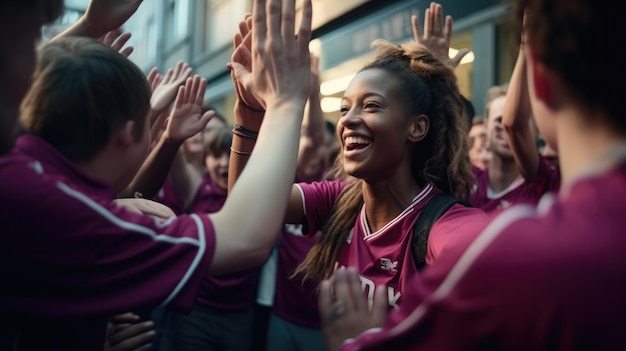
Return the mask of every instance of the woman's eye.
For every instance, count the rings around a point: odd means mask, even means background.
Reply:
[[[379,106],[376,104],[372,102],[368,102],[364,104],[364,109],[378,108]]]
[[[340,108],[340,112],[342,115],[348,112],[349,110],[350,109],[346,106],[341,106]]]

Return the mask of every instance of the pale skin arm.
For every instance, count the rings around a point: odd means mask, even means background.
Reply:
[[[231,70],[231,75],[237,94],[237,101],[235,105],[234,116],[234,123],[241,125],[249,130],[258,131],[261,125],[265,113],[263,105],[254,95],[250,93],[242,83],[235,75],[235,71]],[[237,62],[248,71],[250,71],[252,62],[250,50],[252,37],[251,33],[252,23],[252,15],[247,15],[244,20],[239,23],[239,32],[235,33],[233,41],[234,47],[234,52],[232,58],[232,62]],[[300,223],[304,216],[304,210],[300,193],[296,186],[292,185],[288,201],[284,223]],[[235,152],[231,152],[229,167],[229,193],[236,182],[248,162],[250,155],[239,154]],[[256,143],[256,140],[240,137],[233,134],[232,149],[245,152],[252,152]]]
[[[77,36],[90,37],[96,39],[101,37],[113,30],[122,26],[136,11],[141,4],[143,0],[91,0],[83,16],[75,23],[56,37],[55,38],[70,36]]]
[[[225,204],[219,212],[209,215],[214,225],[216,238],[216,250],[209,271],[213,273],[224,273],[259,266],[265,262],[279,235],[295,173],[297,151],[303,112],[309,91],[310,71],[310,55],[308,47],[311,36],[311,24],[312,8],[310,0],[303,1],[301,25],[295,37],[295,0],[284,1],[276,0],[256,0],[253,7],[250,66],[233,59],[232,66],[237,82],[248,91],[252,91],[265,108],[265,114],[255,146],[255,150],[238,179],[231,189]]]
[[[507,92],[505,105],[502,118],[502,124],[516,163],[523,177],[530,182],[535,178],[538,172],[540,160],[536,143],[536,135],[532,121],[532,113],[528,89],[526,67],[526,59],[522,48],[520,48],[517,59],[509,84]]]

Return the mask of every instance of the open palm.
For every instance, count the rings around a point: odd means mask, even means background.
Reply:
[[[165,132],[166,136],[169,140],[181,141],[181,142],[203,130],[210,119],[214,116],[214,111],[210,111],[202,115],[202,109],[207,81],[196,74],[193,78],[188,78],[184,85],[179,88],[172,110],[169,116]]]

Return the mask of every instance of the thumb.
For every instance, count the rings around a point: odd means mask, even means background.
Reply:
[[[451,64],[452,62],[453,67],[457,67],[465,56],[471,52],[469,49],[465,48],[463,48],[458,51],[454,58],[451,59]]]

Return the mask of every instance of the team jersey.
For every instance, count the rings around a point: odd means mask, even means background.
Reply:
[[[489,181],[488,170],[482,170],[476,167],[472,167],[476,179],[476,183],[470,195],[469,200],[472,205],[483,209],[487,212],[507,208],[516,203],[525,203],[536,204],[544,193],[549,192],[557,192],[560,185],[560,173],[558,169],[542,156],[540,156],[537,174],[531,183],[527,183],[521,175],[505,189],[499,192],[493,191],[489,185]]]
[[[235,311],[250,308],[254,306],[260,273],[260,268],[253,268],[239,272],[221,275],[206,275],[202,283],[197,302],[201,305],[207,306],[223,310]],[[219,211],[225,203],[227,196],[226,190],[219,188],[207,173],[204,177],[190,205],[189,210],[194,213],[211,213]]]
[[[310,280],[303,281],[297,277],[291,277],[292,273],[304,259],[317,241],[317,235],[303,236],[301,225],[286,224],[278,245],[278,261],[276,277],[276,286],[274,303],[272,309],[272,313],[290,322],[312,328],[321,328],[317,304],[316,284]]]
[[[182,215],[165,221],[134,213],[116,205],[113,200],[117,194],[111,185],[91,175],[64,157],[42,139],[31,135],[22,135],[12,152],[0,158],[0,201],[3,205],[1,224],[3,231],[3,243],[0,247],[0,280],[4,283],[0,295],[0,313],[3,317],[0,340],[38,341],[44,344],[46,349],[71,349],[69,345],[79,350],[102,349],[107,317],[119,313],[162,305],[169,305],[182,311],[190,311],[195,301],[198,290],[214,254],[215,238],[213,227],[207,215]],[[64,340],[73,344],[55,345],[54,340]],[[81,345],[82,340],[91,345]]]
[[[395,310],[406,309],[412,310],[415,306],[419,275],[411,251],[413,227],[426,202],[439,191],[429,183],[415,195],[410,205],[394,219],[376,232],[371,231],[367,222],[364,205],[356,218],[356,222],[344,246],[340,249],[335,267],[355,267],[360,274],[362,286],[367,297],[372,303],[375,286],[384,284],[387,288],[387,294],[390,306]],[[448,240],[459,240],[458,237],[473,237],[488,223],[484,211],[456,204],[433,225],[429,239],[438,243],[432,246],[428,244],[427,263],[432,263],[449,245],[444,242]],[[329,217],[332,207],[346,183],[338,181],[323,181],[309,184],[303,183],[298,184],[302,192],[308,231],[313,233],[320,229]],[[400,319],[395,319],[391,323],[398,323]]]
[[[601,175],[578,179],[570,188],[567,194],[545,194],[537,206],[521,204],[500,212],[483,232],[468,246],[451,250],[423,273],[417,298],[422,303],[399,324],[387,327],[380,331],[371,330],[354,339],[345,342],[341,350],[400,349],[429,350],[625,350],[626,346],[623,323],[626,306],[626,262],[623,257],[626,250],[626,164],[616,169]]]
[[[185,201],[183,197],[174,188],[171,183],[167,178],[163,185],[152,199],[167,206],[177,215],[185,213]]]

